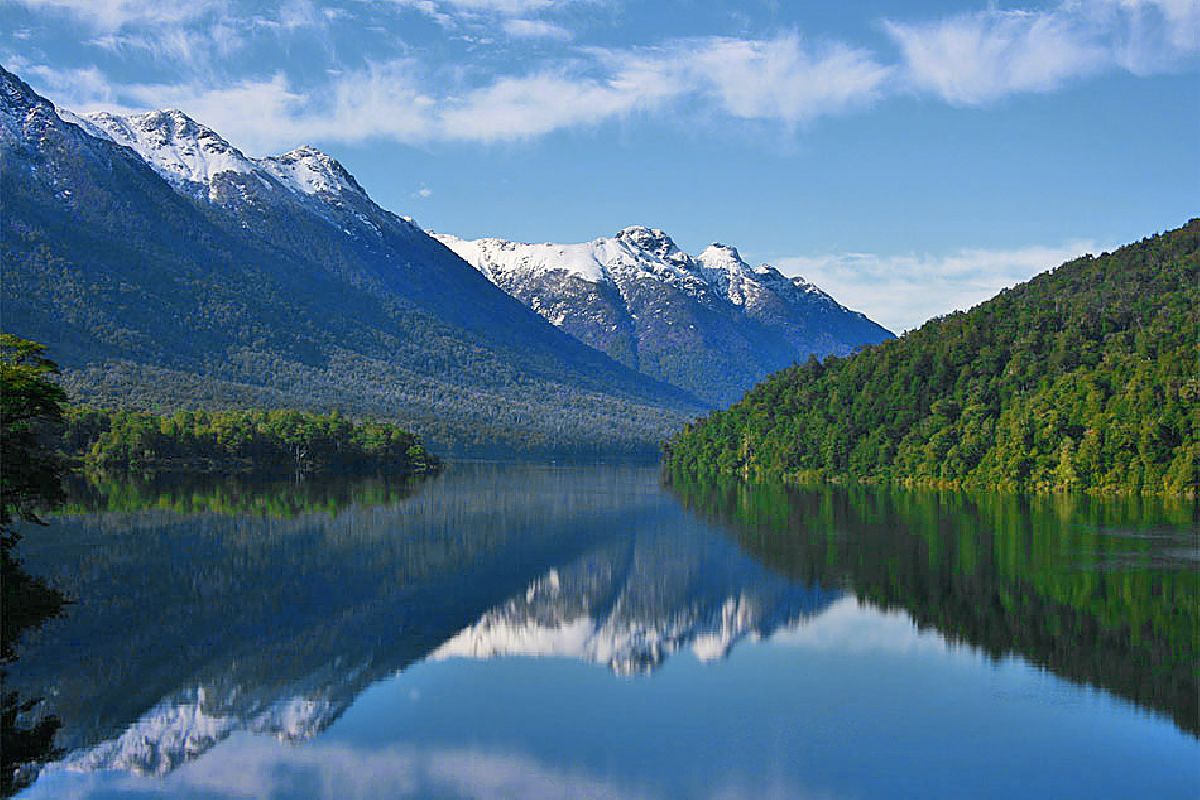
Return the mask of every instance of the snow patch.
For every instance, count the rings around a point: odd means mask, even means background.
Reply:
[[[267,157],[257,162],[261,167],[289,188],[300,193],[314,195],[326,193],[337,194],[348,191],[362,192],[360,187],[348,171],[335,159],[316,148],[305,145],[281,155]]]

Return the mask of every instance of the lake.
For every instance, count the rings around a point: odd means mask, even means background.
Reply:
[[[379,479],[110,483],[75,486],[68,512],[27,533],[19,551],[27,570],[74,598],[59,617],[26,634],[5,677],[5,691],[38,702],[21,720],[55,726],[54,754],[21,798],[765,798],[983,797],[1180,798],[1200,796],[1197,621],[1200,617],[1200,543],[1193,502],[941,493],[863,488],[796,489],[662,476],[657,467],[454,463],[443,474],[416,484]]]

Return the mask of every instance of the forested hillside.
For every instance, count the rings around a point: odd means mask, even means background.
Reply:
[[[932,320],[917,330],[851,357],[809,362],[777,373],[732,407],[688,426],[667,445],[667,461],[674,468],[706,473],[808,480],[894,481],[917,485],[969,486],[1042,491],[1076,490],[1195,494],[1200,444],[1197,415],[1200,386],[1197,358],[1200,293],[1200,219],[1104,255],[1082,257],[1006,291],[971,310]]]

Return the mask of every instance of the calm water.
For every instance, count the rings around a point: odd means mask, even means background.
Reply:
[[[79,490],[70,513],[29,534],[21,549],[27,568],[77,599],[61,616],[25,637],[4,689],[43,700],[23,722],[54,719],[58,757],[22,795],[31,798],[381,798],[546,798],[1200,797],[1200,721],[1197,717],[1198,538],[1191,505],[854,490],[801,491],[677,480],[664,487],[657,468],[454,465],[446,474],[414,486],[372,481],[188,486],[107,485]]]

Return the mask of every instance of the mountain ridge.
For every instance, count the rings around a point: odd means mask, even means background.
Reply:
[[[613,235],[575,244],[513,242],[495,237],[467,240],[443,232],[431,234],[485,274],[488,279],[573,336],[648,376],[678,386],[717,406],[732,402],[769,373],[815,355],[846,355],[861,346],[890,338],[892,334],[858,312],[850,311],[804,278],[788,278],[769,265],[750,267],[733,247],[715,242],[695,257],[683,251],[663,230],[634,224]]]

